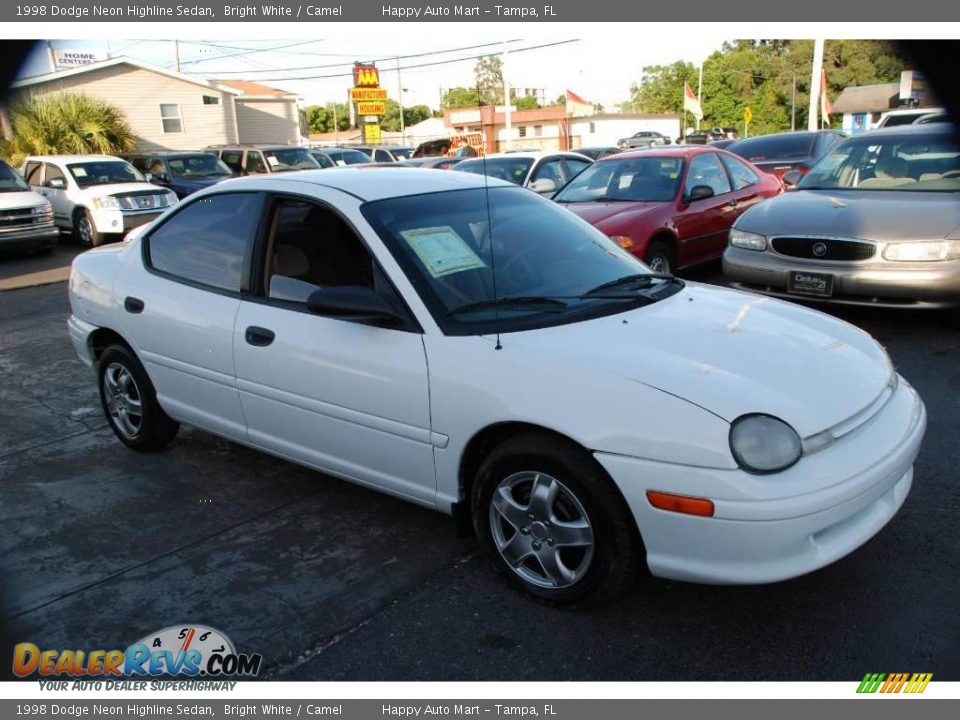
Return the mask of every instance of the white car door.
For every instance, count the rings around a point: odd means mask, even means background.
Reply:
[[[73,217],[74,203],[68,196],[71,180],[59,166],[51,163],[44,163],[43,185],[41,193],[51,204],[54,213],[55,223],[60,226],[71,229],[73,225]]]
[[[265,196],[256,192],[225,192],[189,202],[142,238],[142,258],[135,258],[117,274],[113,292],[122,308],[121,332],[133,343],[154,385],[161,405],[174,418],[238,440],[246,440],[246,429],[236,384],[234,357],[234,328],[252,248],[259,226]]]
[[[275,196],[271,207],[261,259],[253,265],[262,273],[258,287],[241,301],[236,326],[237,381],[250,442],[272,452],[331,473],[427,504],[433,503],[436,488],[429,406],[428,375],[424,345],[416,322],[392,327],[311,314],[305,300],[320,286],[359,286],[376,289],[399,307],[403,304],[354,230],[331,206],[299,198]],[[332,199],[341,193],[323,190]]]

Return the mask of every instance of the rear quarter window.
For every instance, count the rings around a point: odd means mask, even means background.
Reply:
[[[798,136],[771,136],[752,138],[740,141],[729,147],[727,149],[751,161],[778,160],[789,158],[804,158],[812,155],[816,137],[812,135],[800,135]]]

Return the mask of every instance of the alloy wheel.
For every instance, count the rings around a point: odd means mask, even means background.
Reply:
[[[104,400],[109,420],[120,434],[129,440],[135,439],[142,429],[143,417],[142,396],[130,371],[123,365],[119,363],[110,363],[105,370],[103,378],[103,388]]]
[[[594,556],[594,535],[592,526],[584,507],[574,493],[552,476],[540,472],[526,471],[512,474],[500,482],[494,490],[490,503],[489,520],[493,541],[500,555],[514,573],[527,582],[542,588],[566,588],[581,580],[588,571]]]
[[[80,237],[79,239],[82,245],[86,247],[89,247],[93,245],[93,229],[89,220],[86,216],[82,216],[79,220],[78,227]]]

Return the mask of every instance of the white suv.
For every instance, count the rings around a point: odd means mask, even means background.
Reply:
[[[165,209],[177,203],[177,196],[173,192],[146,182],[143,176],[132,166],[120,158],[104,155],[53,155],[28,157],[23,166],[23,174],[30,186],[49,201],[52,206],[56,225],[72,232],[75,238],[85,247],[98,246],[112,237],[119,239],[129,230],[152,221]]]
[[[6,163],[0,159],[0,249],[23,248],[35,249],[39,252],[51,251],[58,239],[59,231],[54,224],[50,203],[36,193],[32,192],[17,172]]]

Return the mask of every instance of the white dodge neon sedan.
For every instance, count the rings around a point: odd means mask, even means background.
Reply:
[[[453,515],[474,532],[497,568],[524,590],[557,603],[595,602],[620,592],[644,561],[655,576],[708,583],[765,583],[797,576],[833,562],[867,541],[896,513],[908,494],[926,421],[924,406],[914,389],[895,372],[885,351],[868,334],[829,316],[778,300],[656,275],[594,228],[557,205],[507,182],[471,175],[404,168],[342,169],[230,180],[193,195],[122,245],[91,250],[75,259],[70,280],[70,335],[81,359],[96,369],[105,416],[121,441],[135,450],[158,450],[186,423],[327,473]]]

